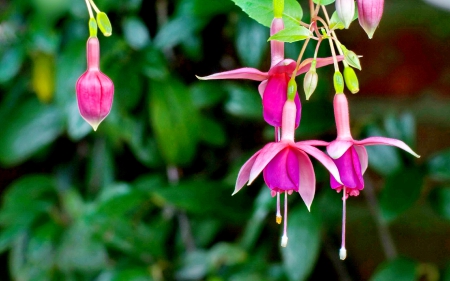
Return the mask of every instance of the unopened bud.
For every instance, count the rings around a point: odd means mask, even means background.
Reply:
[[[336,11],[339,17],[342,21],[344,24],[345,28],[349,27],[353,19],[355,11],[355,7],[354,0],[336,0]]]
[[[107,37],[111,35],[112,33],[112,27],[108,17],[105,12],[101,12],[97,13],[97,23],[99,28],[103,34],[103,35]]]
[[[345,83],[347,87],[351,93],[356,94],[359,90],[359,82],[355,72],[352,67],[346,66],[344,69],[344,77]]]
[[[313,60],[310,70],[306,73],[304,79],[304,83],[303,83],[305,95],[308,101],[310,97],[314,92],[317,86],[318,82],[318,75],[316,72],[316,67],[315,69],[316,64],[316,60]]]
[[[335,92],[338,93],[343,93],[344,89],[344,80],[342,75],[340,71],[336,71],[334,74],[333,80],[334,84]]]
[[[89,23],[89,27],[90,37],[97,37],[97,24],[95,19],[94,18],[90,18]]]
[[[294,76],[292,76],[288,83],[287,95],[287,99],[291,101],[293,101],[296,95],[297,89],[297,85]]]
[[[359,16],[358,15],[360,25],[365,31],[370,39],[372,38],[375,31],[381,19],[383,12],[384,4],[384,0],[357,0]]]
[[[359,59],[357,55],[352,51],[348,50],[345,46],[341,44],[340,46],[344,54],[344,58],[347,63],[351,66],[359,70],[361,70],[361,67]]]

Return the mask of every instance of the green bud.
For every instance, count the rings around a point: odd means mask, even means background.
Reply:
[[[342,75],[340,71],[336,71],[333,78],[334,86],[336,93],[343,93],[344,89],[344,80]]]
[[[103,35],[107,37],[111,35],[112,33],[112,27],[108,17],[105,12],[101,12],[97,13],[97,23],[99,28],[103,34]]]
[[[274,17],[277,18],[282,18],[282,16],[284,8],[284,0],[273,0],[274,13]]]
[[[310,97],[314,92],[317,86],[318,82],[318,76],[316,72],[316,60],[312,61],[310,70],[307,72],[304,78],[304,82],[303,84],[305,95],[308,101]]]
[[[297,86],[294,75],[289,81],[288,84],[287,95],[287,99],[293,101],[295,97],[297,90]]]
[[[97,24],[95,19],[94,18],[90,18],[89,23],[89,27],[90,37],[97,37]]]
[[[345,83],[347,87],[350,91],[351,93],[356,94],[359,90],[359,84],[358,79],[355,72],[351,67],[348,66],[344,68],[344,77]]]
[[[345,46],[341,44],[340,46],[344,54],[344,58],[347,63],[351,66],[359,70],[361,70],[361,67],[360,62],[358,57],[353,51],[349,51]]]

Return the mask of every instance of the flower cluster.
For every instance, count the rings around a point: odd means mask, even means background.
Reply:
[[[316,159],[330,172],[330,187],[338,192],[343,191],[343,236],[340,254],[341,260],[346,258],[345,239],[345,203],[348,196],[357,196],[364,187],[363,175],[368,166],[368,156],[365,146],[372,145],[385,145],[396,146],[418,157],[405,143],[399,140],[380,137],[372,137],[359,141],[353,139],[350,132],[348,104],[344,91],[344,84],[353,93],[359,92],[359,84],[353,68],[361,69],[358,56],[339,42],[332,26],[336,27],[340,24],[346,29],[354,19],[355,7],[353,0],[336,0],[337,20],[334,14],[331,20],[323,6],[311,4],[311,24],[300,22],[300,28],[305,29],[305,43],[297,61],[284,58],[284,39],[291,33],[284,28],[283,17],[283,0],[274,1],[274,18],[270,27],[271,61],[270,69],[266,72],[251,68],[242,68],[197,78],[204,80],[223,79],[248,79],[261,82],[258,89],[262,99],[264,121],[275,128],[275,140],[256,152],[241,168],[238,175],[233,196],[246,184],[250,184],[262,173],[266,184],[271,191],[272,197],[277,196],[277,208],[276,223],[282,223],[280,208],[280,194],[284,193],[285,198],[284,217],[284,231],[281,241],[283,247],[287,246],[287,196],[297,191],[309,210],[313,201],[315,192],[315,175],[310,156]],[[300,124],[302,106],[297,91],[295,76],[306,72],[303,85],[306,99],[310,98],[316,88],[318,81],[316,69],[333,63],[335,68],[334,85],[336,92],[334,99],[334,112],[337,130],[336,141],[328,142],[318,140],[294,141],[294,131]],[[360,24],[371,38],[381,18],[383,7],[383,0],[357,0]],[[323,40],[329,40],[332,57],[317,58],[317,51]],[[303,53],[311,38],[318,41],[314,57],[302,60]],[[344,76],[339,70],[338,62],[344,63]],[[321,6],[326,20],[318,16]],[[325,146],[327,154],[315,147]]]

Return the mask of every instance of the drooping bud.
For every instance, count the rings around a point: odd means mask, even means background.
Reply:
[[[345,28],[349,27],[353,19],[355,12],[355,7],[354,0],[336,0],[336,11],[339,17],[342,21],[344,24]]]
[[[293,101],[295,98],[297,90],[297,86],[294,75],[292,76],[288,83],[287,94],[287,99],[291,101]]]
[[[359,70],[361,70],[361,65],[358,56],[352,51],[348,50],[345,46],[341,44],[340,46],[344,54],[344,58],[347,63],[351,66]]]
[[[99,42],[97,37],[90,37],[87,42],[87,71],[82,75],[81,75],[76,84],[76,91],[79,110],[82,117],[96,130],[98,126],[106,117],[109,113],[112,106],[114,91],[114,85],[110,78],[101,72],[99,68],[99,63],[100,49]]]
[[[352,67],[346,66],[344,69],[344,77],[345,83],[347,87],[351,93],[356,94],[359,90],[359,82],[355,72]]]
[[[103,35],[107,37],[111,35],[112,33],[112,27],[108,17],[105,12],[101,12],[97,13],[97,23],[99,28],[103,34]]]
[[[334,74],[333,81],[336,94],[343,93],[344,89],[344,80],[342,75],[340,71],[336,71]]]
[[[372,38],[375,31],[381,19],[383,12],[384,4],[384,0],[357,0],[358,10],[359,15],[358,16],[360,25],[365,31],[370,39]]]
[[[304,83],[303,83],[305,95],[308,101],[310,97],[314,92],[317,86],[318,82],[318,75],[316,71],[316,60],[313,60],[311,64],[311,68],[310,69],[305,75],[304,79]]]

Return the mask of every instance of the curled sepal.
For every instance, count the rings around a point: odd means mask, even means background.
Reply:
[[[345,83],[347,87],[351,93],[356,94],[359,90],[359,82],[355,72],[352,67],[346,66],[344,69],[344,77]]]
[[[358,56],[352,51],[348,50],[345,46],[341,44],[340,46],[344,54],[344,56],[345,62],[346,62],[351,66],[359,70],[361,70],[361,65]]]
[[[342,75],[340,71],[336,71],[334,74],[333,80],[335,91],[338,95],[338,93],[343,93],[344,89],[344,80]]]
[[[103,35],[107,37],[111,35],[112,33],[112,27],[108,17],[105,12],[101,12],[97,13],[97,23],[99,28],[103,34]]]
[[[306,74],[304,78],[304,83],[303,83],[305,95],[308,101],[310,97],[314,92],[317,86],[318,82],[318,74],[317,74],[315,66],[316,66],[316,61],[314,60],[309,71]]]
[[[97,27],[98,29],[96,21],[94,18],[90,18],[89,23],[89,27],[90,37],[97,37]]]
[[[287,99],[291,101],[294,101],[297,91],[297,86],[294,75],[292,76],[288,83],[287,92]]]
[[[372,38],[375,31],[381,19],[383,12],[384,4],[384,0],[357,0],[358,9],[359,15],[359,22],[361,26],[365,31],[370,39]]]
[[[114,91],[114,85],[110,78],[101,72],[99,68],[99,53],[100,49],[99,42],[97,37],[89,37],[87,44],[87,61],[88,67],[86,72],[82,75],[81,75],[76,84],[76,91],[79,110],[82,117],[96,130],[101,122],[104,120],[109,113],[112,106]]]

